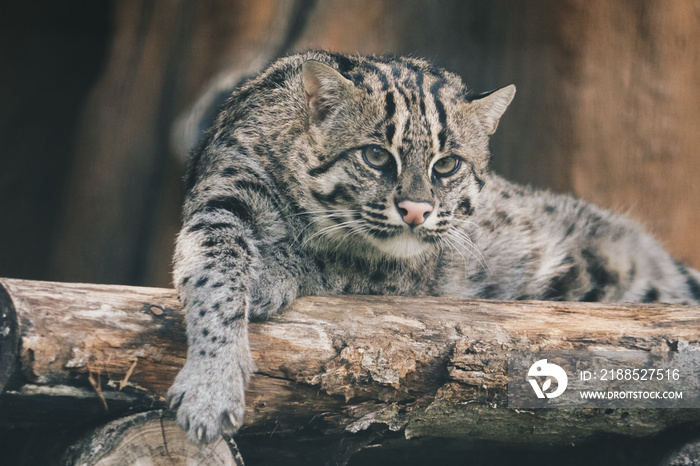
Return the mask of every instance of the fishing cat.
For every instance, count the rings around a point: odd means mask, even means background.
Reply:
[[[672,259],[653,239],[628,220],[573,198],[514,185],[489,171],[488,139],[516,92],[513,85],[478,95],[465,87],[458,76],[419,59],[393,56],[350,56],[314,51],[282,58],[234,90],[214,124],[189,160],[182,227],[174,256],[174,280],[187,313],[188,359],[169,392],[171,407],[178,407],[177,420],[194,442],[209,442],[241,426],[244,408],[244,390],[253,367],[248,345],[247,322],[281,311],[298,296],[352,293],[552,300],[700,302],[700,274]]]

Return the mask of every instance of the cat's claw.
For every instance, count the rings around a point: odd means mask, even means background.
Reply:
[[[238,421],[235,418],[232,413],[229,412],[227,415],[232,429],[235,431],[238,429],[239,425]]]
[[[175,409],[179,406],[180,402],[179,398],[175,396],[169,395],[168,398],[168,405],[170,410],[174,410]]]

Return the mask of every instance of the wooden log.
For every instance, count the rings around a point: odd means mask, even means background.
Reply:
[[[564,445],[608,434],[645,437],[672,426],[700,422],[700,409],[559,409],[517,410],[506,407],[506,354],[514,350],[642,349],[663,351],[700,346],[700,308],[686,306],[543,302],[508,302],[456,299],[350,296],[301,298],[289,310],[265,323],[253,323],[250,330],[251,347],[258,367],[247,394],[246,425],[240,435],[305,431],[331,434],[362,431],[379,426],[403,433],[406,438],[435,437],[458,439],[467,446],[486,440],[514,445]],[[174,290],[120,286],[75,284],[0,279],[1,328],[0,360],[14,359],[16,364],[0,398],[0,419],[6,422],[31,419],[34,414],[62,418],[79,415],[83,421],[118,415],[125,411],[161,407],[170,384],[184,362],[186,352],[183,314]]]
[[[184,432],[177,426],[173,416],[161,411],[150,411],[121,418],[96,429],[68,449],[61,462],[65,466],[79,465],[92,466],[113,466],[141,464],[167,464],[172,465],[183,464],[204,464],[214,466],[244,466],[243,461],[234,441],[230,438],[222,439],[210,445],[197,446],[188,441]]]

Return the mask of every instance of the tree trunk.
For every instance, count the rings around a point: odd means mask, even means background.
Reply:
[[[320,435],[359,432],[380,425],[409,437],[435,437],[459,439],[466,445],[486,440],[511,445],[562,445],[609,434],[644,437],[672,426],[700,420],[700,411],[692,409],[549,409],[521,411],[507,408],[506,361],[508,351],[581,350],[600,348],[668,351],[682,346],[694,348],[700,345],[700,314],[697,307],[678,306],[540,302],[508,302],[454,299],[350,296],[301,298],[289,310],[265,323],[251,325],[250,338],[257,369],[248,391],[245,433],[317,431]],[[163,406],[166,392],[185,360],[186,348],[183,313],[174,290],[136,287],[57,283],[2,279],[2,341],[0,361],[17,361],[12,371],[4,368],[5,393],[0,398],[0,411],[5,421],[30,420],[35,417],[63,419],[76,415],[83,421],[114,417],[126,411]]]

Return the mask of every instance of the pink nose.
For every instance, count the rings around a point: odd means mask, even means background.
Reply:
[[[425,202],[416,202],[405,200],[398,203],[397,206],[399,212],[404,222],[411,226],[416,226],[422,224],[433,210],[432,204]]]

